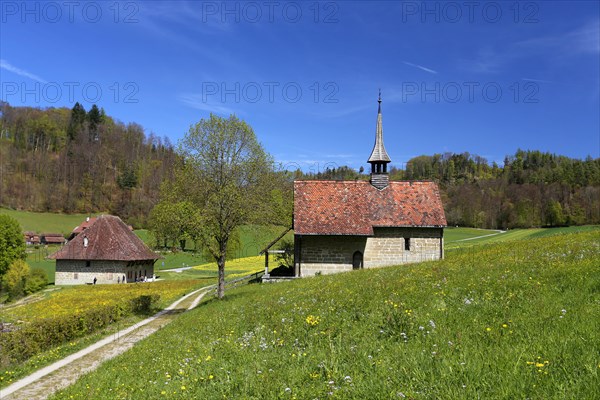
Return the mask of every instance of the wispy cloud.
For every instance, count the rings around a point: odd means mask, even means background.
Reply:
[[[206,101],[203,100],[201,95],[193,94],[182,94],[178,96],[178,100],[184,104],[192,108],[208,112],[217,114],[224,115],[236,114],[235,110],[232,109],[219,104],[210,104]]]
[[[405,61],[403,61],[404,64],[412,67],[417,68],[426,72],[433,74],[438,74],[438,72],[432,69],[425,67],[421,65],[416,64]]]
[[[461,66],[466,70],[478,73],[496,73],[500,72],[513,63],[528,58],[535,57],[539,59],[550,58],[555,65],[557,61],[564,62],[571,56],[586,55],[592,55],[597,56],[600,52],[600,20],[596,19],[587,22],[572,30],[548,35],[535,37],[510,43],[502,47],[492,47],[487,45],[479,49],[473,58],[460,61]]]
[[[541,51],[545,51],[549,50],[562,52],[561,56],[579,54],[596,54],[600,53],[600,20],[596,19],[588,22],[573,30],[564,33],[539,37],[526,40],[516,43],[516,47],[520,48],[522,52]]]
[[[37,81],[41,83],[47,83],[47,81],[40,77],[34,74],[27,71],[14,66],[9,63],[5,60],[4,59],[0,59],[0,68],[8,71],[18,75],[24,77]]]

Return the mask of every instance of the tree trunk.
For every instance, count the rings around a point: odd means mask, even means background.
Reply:
[[[218,269],[218,284],[217,295],[219,299],[224,298],[225,292],[225,264],[226,256],[227,242],[223,241],[220,246],[220,251],[219,257],[217,261]]]
[[[223,299],[225,292],[225,285],[224,287],[225,282],[224,278],[225,272],[224,274],[225,262],[225,256],[223,253],[219,258],[218,263],[217,261],[218,267],[218,284],[217,295],[219,299]]]

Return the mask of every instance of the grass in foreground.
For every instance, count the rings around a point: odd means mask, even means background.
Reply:
[[[140,343],[133,350],[110,361],[54,397],[59,399],[264,398],[357,398],[471,399],[476,398],[598,398],[600,389],[600,232],[589,232],[459,249],[441,261],[304,279],[282,284],[250,285],[227,293],[224,301],[210,300]]]

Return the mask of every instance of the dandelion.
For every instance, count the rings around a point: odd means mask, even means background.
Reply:
[[[488,327],[486,327],[486,331],[489,332],[493,331],[492,330],[492,328]]]
[[[311,326],[315,326],[319,324],[320,322],[320,317],[318,316],[308,315],[305,320],[308,325]]]

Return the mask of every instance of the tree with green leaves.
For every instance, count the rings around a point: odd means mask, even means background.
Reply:
[[[0,279],[6,273],[10,265],[16,260],[25,260],[26,256],[25,249],[25,243],[23,233],[20,225],[18,221],[8,215],[0,214]]]
[[[198,235],[200,219],[199,210],[190,201],[184,201],[174,202],[168,199],[164,199],[152,209],[150,216],[150,229],[156,239],[158,244],[162,243],[165,248],[169,242],[179,244],[181,251],[185,250],[187,239],[194,241],[199,239]]]
[[[199,209],[199,220],[193,230],[205,248],[216,261],[218,266],[218,298],[224,298],[224,287],[225,267],[228,249],[235,236],[235,231],[241,224],[268,222],[273,184],[273,161],[258,141],[251,127],[243,121],[232,115],[228,118],[222,118],[211,114],[209,119],[201,119],[197,124],[193,125],[180,143],[179,152],[185,161],[177,176],[177,182],[174,189],[180,201],[190,201]]]

